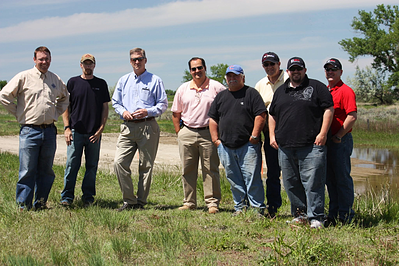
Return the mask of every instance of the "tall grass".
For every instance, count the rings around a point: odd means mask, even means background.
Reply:
[[[357,214],[353,224],[318,230],[312,230],[307,226],[286,225],[286,221],[291,219],[288,200],[285,192],[282,193],[283,205],[275,219],[261,219],[254,213],[248,212],[236,217],[232,217],[233,203],[229,185],[222,171],[222,195],[221,212],[215,215],[208,215],[203,198],[201,177],[198,182],[198,198],[199,208],[194,211],[180,211],[176,208],[182,205],[183,193],[179,169],[166,166],[157,166],[154,170],[153,183],[145,210],[137,210],[122,212],[115,211],[123,202],[116,176],[112,173],[98,172],[96,203],[85,209],[80,200],[80,187],[84,172],[84,168],[79,172],[76,192],[77,199],[69,209],[58,205],[63,184],[63,166],[54,166],[56,179],[50,195],[48,204],[51,209],[37,212],[31,211],[19,212],[15,204],[15,188],[18,172],[18,156],[2,153],[0,159],[0,265],[214,265],[395,265],[399,263],[397,254],[399,247],[399,211],[398,204],[390,198],[389,192],[381,195],[370,194],[356,198],[355,207]],[[137,175],[133,182],[137,184]]]

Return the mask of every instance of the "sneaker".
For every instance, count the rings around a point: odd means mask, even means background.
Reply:
[[[144,210],[144,206],[140,204],[136,203],[138,204],[134,204],[133,206],[133,210],[134,209]]]
[[[62,206],[65,207],[69,207],[71,204],[72,203],[66,200],[62,200],[61,203]]]
[[[237,210],[232,214],[232,218],[233,217],[239,216],[243,214],[243,211],[241,210]]]
[[[119,212],[126,210],[134,209],[135,204],[132,204],[124,203],[123,206],[116,210]]]
[[[191,206],[187,205],[184,205],[180,207],[177,209],[182,210],[194,210],[197,208],[195,206],[189,205]]]
[[[287,224],[307,224],[308,222],[307,217],[303,216],[297,216],[299,217],[295,217],[293,220],[289,221],[286,221]]]
[[[312,229],[316,229],[323,228],[323,225],[319,220],[313,219],[310,222],[310,228]]]
[[[210,214],[215,214],[219,212],[219,209],[217,207],[213,206],[211,207],[209,207],[208,212]]]

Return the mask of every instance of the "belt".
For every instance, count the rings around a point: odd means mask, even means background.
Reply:
[[[154,117],[151,117],[143,119],[131,120],[124,120],[124,122],[130,122],[128,123],[132,122],[135,123],[139,123],[147,121],[150,121],[155,119]]]
[[[209,126],[202,127],[196,128],[189,127],[185,125],[184,126],[191,130],[199,130],[197,131],[202,130],[210,129],[209,128]]]
[[[43,124],[39,125],[29,124],[21,124],[21,126],[24,126],[34,128],[38,128],[43,129],[51,127],[55,127],[54,123],[50,123],[52,124]]]

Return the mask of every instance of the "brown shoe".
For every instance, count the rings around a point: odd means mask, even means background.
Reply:
[[[215,214],[219,212],[219,209],[217,207],[211,206],[213,207],[209,207],[208,212],[210,214]]]
[[[194,206],[184,205],[178,208],[180,210],[194,210],[197,208]]]

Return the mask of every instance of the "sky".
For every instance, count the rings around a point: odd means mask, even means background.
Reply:
[[[372,63],[372,57],[360,57],[353,63],[349,62],[349,56],[338,43],[343,38],[363,37],[351,28],[352,19],[357,16],[359,10],[373,11],[380,2],[372,0],[339,0],[331,1],[309,0],[300,1],[286,0],[282,1],[254,0],[148,0],[144,1],[128,0],[109,1],[101,0],[1,0],[0,6],[0,80],[8,81],[19,72],[34,67],[33,52],[38,46],[47,46],[52,54],[51,71],[59,75],[65,83],[72,77],[82,74],[79,64],[81,56],[86,53],[92,53],[96,58],[95,75],[106,80],[110,87],[114,86],[120,77],[132,71],[129,61],[129,50],[136,47],[145,48],[148,60],[146,67],[148,71],[162,78],[166,89],[175,90],[180,86],[190,58],[196,56],[204,58],[208,67],[221,63],[230,65],[237,64],[243,66],[247,85],[255,86],[256,82],[266,75],[260,63],[263,53],[270,51],[277,53],[281,61],[281,67],[285,70],[288,59],[294,56],[302,57],[306,64],[308,76],[326,83],[323,66],[327,59],[334,57],[339,59],[343,66],[343,80],[353,76],[357,65],[362,68]],[[386,5],[396,5],[398,0],[383,2]]]

